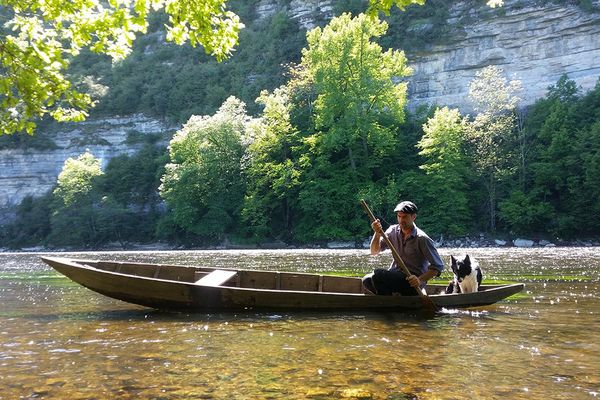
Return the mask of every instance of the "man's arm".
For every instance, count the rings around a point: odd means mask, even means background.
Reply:
[[[370,243],[370,254],[372,255],[376,255],[380,253],[381,249],[381,239],[383,234],[383,230],[381,224],[379,220],[375,220],[371,225],[374,231],[374,234]]]
[[[410,285],[416,288],[420,288],[421,284],[425,284],[431,279],[438,276],[439,272],[437,269],[428,269],[426,272],[419,276],[413,275],[410,276],[406,279],[409,281]]]

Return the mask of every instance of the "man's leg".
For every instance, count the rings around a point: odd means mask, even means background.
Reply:
[[[409,283],[406,279],[406,275],[400,271],[394,270],[376,269],[373,274],[372,281],[373,285],[377,291],[376,293],[382,295],[390,295],[393,293],[399,293],[404,296],[414,296],[418,294],[414,288]]]

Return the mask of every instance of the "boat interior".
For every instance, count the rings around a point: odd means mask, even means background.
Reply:
[[[187,266],[136,263],[105,261],[93,261],[73,260],[74,262],[98,269],[122,274],[166,280],[192,283],[203,286],[220,286],[272,290],[308,291],[317,292],[349,293],[360,294],[365,292],[360,278],[303,273],[248,270],[219,269]]]

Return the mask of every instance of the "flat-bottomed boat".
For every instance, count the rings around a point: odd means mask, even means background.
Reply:
[[[270,309],[293,310],[359,310],[380,309],[394,311],[419,310],[425,308],[421,296],[380,296],[369,293],[363,288],[361,278],[293,272],[283,272],[220,268],[211,268],[191,266],[75,259],[56,257],[42,257],[44,262],[73,281],[94,291],[112,298],[156,309],[200,311],[219,310],[265,310]],[[428,285],[426,290],[430,300],[439,308],[460,308],[486,306],[495,303],[521,291],[525,285],[519,283],[503,285],[481,285],[479,292],[463,294],[444,294],[445,285]]]

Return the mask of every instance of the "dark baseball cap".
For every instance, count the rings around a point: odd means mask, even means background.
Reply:
[[[394,212],[400,212],[408,214],[416,214],[418,210],[417,206],[413,203],[409,201],[404,201],[402,202],[401,202],[395,207]]]

